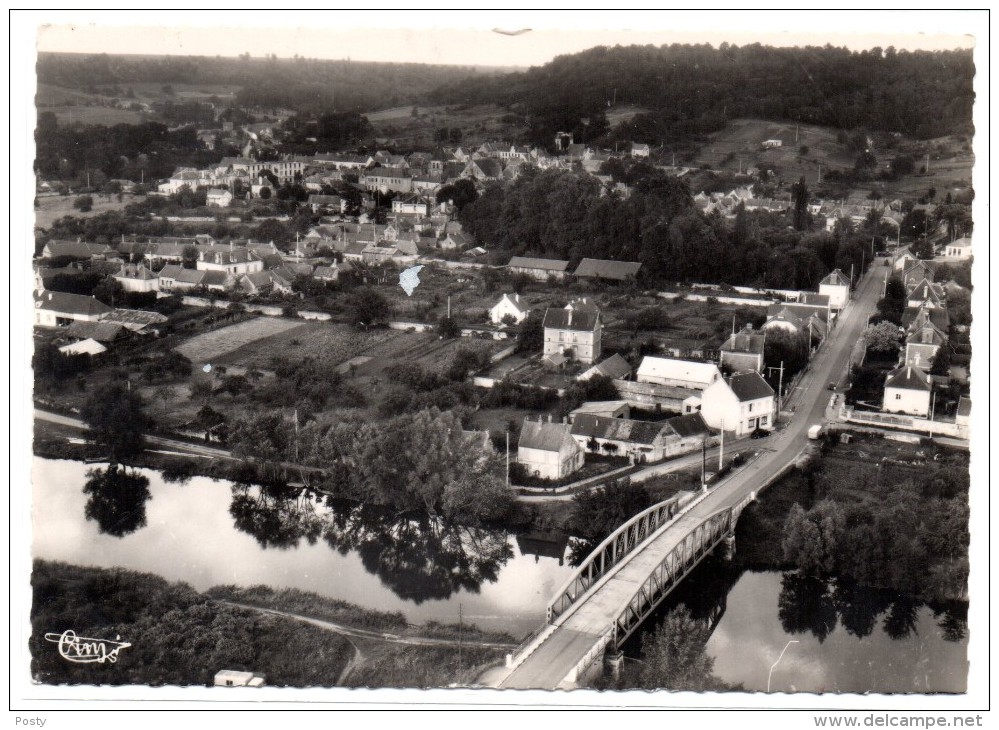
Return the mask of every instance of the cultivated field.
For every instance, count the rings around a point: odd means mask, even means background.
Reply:
[[[306,323],[275,317],[259,317],[193,337],[175,349],[193,362],[202,363],[217,363],[222,356],[255,342],[275,335],[304,327]]]
[[[356,375],[368,375],[376,373],[389,365],[399,362],[417,365],[433,371],[443,371],[449,366],[459,348],[463,348],[492,353],[507,345],[502,342],[464,338],[443,341],[435,333],[413,333],[399,330],[377,329],[364,332],[345,324],[331,323],[303,323],[292,329],[262,335],[238,347],[228,349],[224,355],[216,356],[214,363],[268,369],[275,358],[301,359],[312,357],[334,366],[354,364]]]
[[[92,210],[86,212],[81,212],[72,206],[77,195],[59,196],[38,196],[38,206],[35,210],[35,229],[49,229],[56,219],[69,215],[79,217],[91,217],[110,210],[119,210],[134,202],[141,202],[145,196],[139,195],[124,194],[120,203],[115,195],[91,194],[93,200]]]

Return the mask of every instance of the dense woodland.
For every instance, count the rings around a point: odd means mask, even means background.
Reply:
[[[831,47],[777,48],[755,44],[740,47],[725,43],[716,49],[708,45],[597,47],[577,54],[562,56],[543,66],[495,79],[467,79],[442,86],[433,96],[437,102],[451,104],[500,103],[522,114],[531,127],[530,141],[551,147],[556,131],[575,131],[577,141],[587,142],[606,133],[605,109],[612,104],[633,104],[653,110],[621,128],[622,138],[650,143],[716,131],[730,119],[744,117],[790,120],[845,129],[862,127],[923,138],[970,133],[974,70],[971,51],[926,52],[876,48],[860,52]]]
[[[612,195],[601,196],[599,181],[587,174],[569,171],[527,169],[512,184],[490,183],[481,195],[461,210],[461,221],[483,246],[503,249],[515,255],[534,255],[577,262],[584,257],[642,262],[641,277],[645,283],[704,281],[783,288],[815,289],[821,279],[834,268],[860,270],[865,257],[870,262],[873,231],[853,231],[846,225],[831,233],[793,229],[794,216],[739,212],[733,224],[718,216],[704,216],[695,206],[686,182],[654,171],[638,181],[632,194],[625,200]]]

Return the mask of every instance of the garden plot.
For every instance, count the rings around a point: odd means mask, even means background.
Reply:
[[[269,337],[248,344],[230,352],[218,361],[222,364],[231,364],[268,369],[275,358],[300,360],[311,357],[332,365],[345,364],[363,355],[371,357],[369,350],[399,334],[390,330],[359,331],[346,324],[312,322],[304,323],[293,329],[276,333]]]
[[[284,319],[268,317],[259,317],[199,335],[191,338],[175,349],[192,361],[201,363],[212,362],[219,362],[224,355],[251,345],[259,341],[303,327],[304,323]]]

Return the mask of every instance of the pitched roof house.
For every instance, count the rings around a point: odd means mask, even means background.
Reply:
[[[910,366],[903,366],[893,371],[887,376],[884,388],[884,396],[882,410],[888,413],[896,413],[922,417],[928,416],[930,411],[930,403],[932,388],[931,379],[918,368]]]
[[[733,372],[752,370],[758,372],[762,371],[764,364],[765,333],[756,333],[748,328],[734,334],[720,347],[720,365],[727,365]]]
[[[92,297],[68,293],[51,291],[41,291],[36,294],[34,299],[35,313],[34,324],[40,326],[67,326],[76,321],[97,322],[113,311],[111,307]]]
[[[722,378],[717,365],[710,362],[699,362],[650,356],[645,356],[639,366],[636,376],[638,382],[650,383],[682,388],[698,390],[703,390]]]
[[[601,353],[602,325],[600,313],[595,306],[583,300],[578,302],[572,302],[563,309],[551,307],[546,310],[543,323],[544,331],[544,348],[543,353],[546,357],[556,355],[565,356],[570,350],[573,358],[584,364],[593,364]]]
[[[525,301],[522,301],[519,294],[510,294],[504,293],[496,304],[489,310],[490,320],[493,324],[502,325],[505,317],[509,316],[518,324],[527,318],[530,308]]]
[[[584,462],[584,453],[572,436],[568,424],[534,421],[526,419],[522,427],[517,449],[517,461],[525,467],[530,474],[539,478],[556,480],[565,477],[581,468]]]
[[[758,428],[769,430],[774,427],[776,420],[776,408],[775,393],[758,372],[737,373],[726,380],[721,378],[704,390],[701,397],[701,414],[709,427],[734,432],[736,436],[748,435]]]

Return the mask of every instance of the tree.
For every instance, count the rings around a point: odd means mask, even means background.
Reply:
[[[782,547],[785,560],[794,564],[805,575],[819,577],[830,574],[835,568],[839,548],[843,541],[846,519],[842,506],[832,500],[824,499],[807,512],[797,502],[792,508],[785,521],[782,540]]]
[[[96,299],[110,306],[114,306],[123,302],[125,295],[125,291],[123,285],[116,279],[112,276],[106,276],[95,288],[93,294]]]
[[[87,424],[95,444],[106,451],[112,461],[123,463],[128,459],[142,452],[145,444],[144,434],[151,425],[151,421],[144,411],[144,404],[139,394],[122,382],[111,382],[97,389],[86,402],[81,410],[81,417]]]
[[[863,335],[865,343],[867,349],[875,352],[884,353],[888,353],[897,352],[899,347],[899,331],[898,326],[889,321],[882,321],[875,325],[869,326],[866,328]]]
[[[532,310],[526,319],[521,323],[519,332],[517,338],[517,348],[518,352],[538,352],[542,350],[544,341],[543,313],[537,310]]]
[[[705,646],[711,634],[710,628],[704,623],[694,619],[686,606],[681,605],[671,611],[653,632],[645,633],[642,638],[642,664],[638,678],[638,686],[645,689],[667,689],[677,691],[705,691],[721,689],[725,686],[713,673],[714,659],[705,652]]]
[[[460,328],[457,323],[453,318],[444,315],[440,320],[437,328],[440,336],[446,339],[453,339],[459,337],[461,333]]]
[[[113,462],[105,469],[92,469],[87,472],[87,480],[82,491],[89,496],[85,509],[85,519],[97,521],[99,532],[121,538],[146,525],[146,503],[151,497],[148,478],[134,471],[130,472]]]
[[[89,195],[83,195],[74,199],[72,206],[81,212],[88,212],[92,210],[93,202],[93,197]]]
[[[197,247],[192,244],[186,244],[182,250],[182,266],[186,269],[195,269],[199,255]]]
[[[950,371],[951,363],[951,353],[949,344],[943,343],[937,351],[932,360],[929,374],[935,376],[948,376]]]
[[[354,324],[365,328],[383,322],[390,314],[390,305],[382,295],[370,287],[361,287],[352,292],[350,299],[351,317]]]
[[[261,200],[267,200],[271,198],[272,192],[270,187],[265,186],[260,188],[258,195]]]

